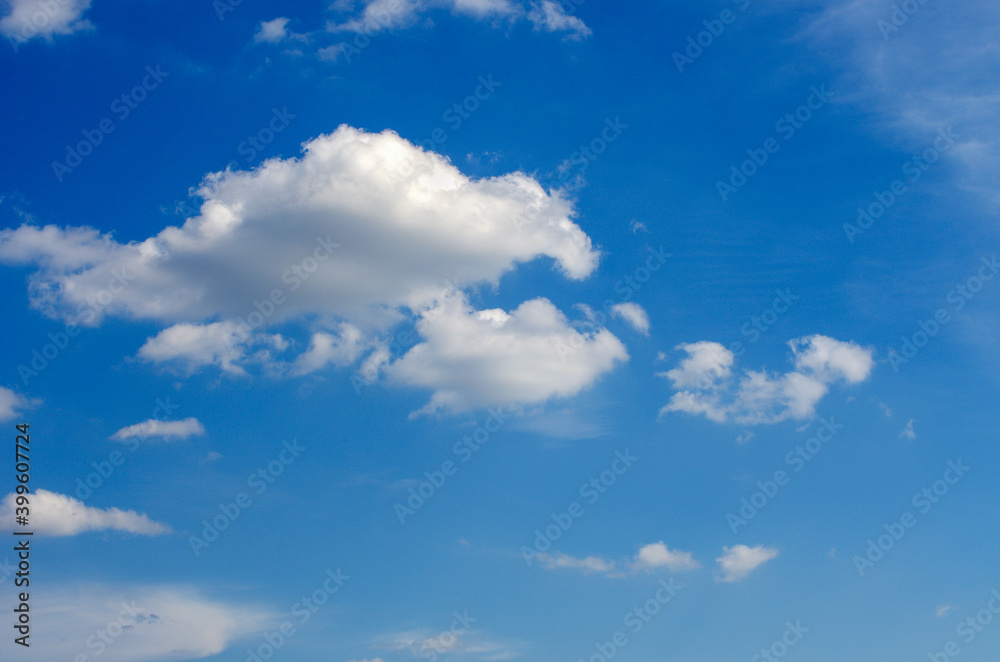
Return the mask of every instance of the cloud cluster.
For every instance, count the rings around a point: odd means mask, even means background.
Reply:
[[[674,368],[658,375],[670,380],[677,391],[659,413],[680,412],[704,416],[718,423],[733,422],[744,425],[775,423],[788,419],[804,419],[814,416],[816,404],[827,394],[830,384],[842,381],[853,385],[867,379],[874,365],[873,350],[817,334],[792,340],[788,343],[791,350],[794,370],[781,375],[760,371],[747,370],[738,378],[733,375],[734,354],[719,343],[705,341],[677,346],[688,355]]]
[[[453,14],[496,23],[500,21],[511,23],[526,19],[531,23],[535,30],[564,34],[566,40],[582,40],[591,35],[591,30],[580,18],[568,14],[564,4],[548,0],[526,3],[510,0],[368,0],[361,12],[339,22],[328,23],[327,30],[333,32],[352,32],[370,34],[377,31],[404,28],[414,25],[436,10],[448,11]]]
[[[123,243],[94,229],[26,226],[0,231],[0,262],[35,266],[29,286],[31,304],[48,316],[77,324],[100,324],[104,315],[170,325],[147,340],[137,352],[138,359],[191,372],[210,365],[233,375],[244,375],[248,364],[264,365],[271,373],[298,377],[331,366],[348,366],[370,351],[365,366],[397,383],[428,388],[434,392],[426,411],[459,410],[488,405],[537,403],[577,393],[628,356],[622,343],[604,328],[584,335],[572,329],[560,311],[545,299],[530,300],[510,312],[472,309],[464,293],[470,287],[493,284],[521,263],[548,257],[567,279],[584,279],[596,269],[599,253],[574,220],[573,204],[522,172],[478,180],[467,177],[445,158],[414,145],[389,130],[374,134],[345,126],[307,142],[301,158],[271,159],[251,171],[227,171],[207,175],[198,191],[201,213],[142,241]],[[380,338],[390,329],[415,315],[422,342],[393,363]],[[310,324],[310,339],[298,342],[266,329],[293,321]],[[649,320],[638,306],[623,306],[615,312],[645,333]],[[570,357],[556,350],[559,343],[573,348]],[[267,35],[285,27],[282,23],[268,27]]]
[[[90,531],[116,530],[139,535],[155,536],[172,532],[169,526],[151,520],[145,515],[130,510],[124,511],[117,508],[103,509],[89,507],[74,498],[42,489],[37,489],[31,497],[31,520],[32,530],[39,535],[58,537],[75,535]],[[16,495],[12,493],[6,496],[0,506],[0,517],[9,522],[13,522],[16,508]]]

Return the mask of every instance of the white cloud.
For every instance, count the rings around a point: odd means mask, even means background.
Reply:
[[[631,302],[615,304],[611,308],[612,314],[623,319],[627,322],[636,330],[645,335],[649,336],[650,324],[649,319],[645,310],[638,304]]]
[[[701,566],[693,557],[691,553],[678,550],[671,550],[661,541],[641,546],[632,559],[623,559],[622,566],[631,572],[647,572],[658,568],[665,567],[672,571],[696,570]],[[531,558],[538,560],[548,569],[576,569],[588,574],[592,572],[603,574],[612,578],[621,578],[628,575],[624,570],[620,570],[615,561],[596,556],[580,558],[557,552],[553,554],[541,553],[532,554]]]
[[[256,636],[268,627],[275,617],[259,607],[228,603],[205,597],[188,586],[127,586],[84,585],[53,590],[43,587],[32,593],[32,613],[57,636],[32,637],[31,650],[38,659],[57,660],[77,660],[82,652],[102,662],[144,662],[199,659],[221,653],[241,639]],[[88,648],[87,643],[101,642],[99,632],[106,633],[99,656],[94,645]]]
[[[670,549],[661,541],[642,546],[637,553],[633,562],[633,569],[651,569],[664,566],[673,571],[692,570],[701,566],[693,558],[691,553]]]
[[[586,573],[594,572],[605,573],[609,573],[613,571],[615,567],[615,563],[596,556],[590,556],[583,558],[577,558],[561,553],[557,553],[553,555],[543,553],[538,555],[538,559],[546,568],[553,569],[571,568],[580,570]]]
[[[40,404],[40,400],[36,399],[30,399],[10,389],[4,387],[0,387],[0,422],[3,422],[16,419],[22,415],[25,410]]]
[[[231,374],[242,375],[247,373],[238,363],[247,359],[247,349],[254,344],[265,343],[284,350],[285,346],[282,336],[262,334],[253,335],[249,328],[233,321],[222,321],[205,325],[186,323],[176,324],[147,339],[136,355],[140,358],[153,363],[178,363],[190,373],[206,365],[214,365]],[[263,348],[256,356],[257,360],[270,358],[270,352]]]
[[[340,325],[339,334],[335,335],[323,332],[314,333],[307,351],[297,357],[290,371],[293,376],[299,376],[319,370],[329,364],[343,366],[351,364],[359,357],[365,346],[361,331],[356,327],[346,323]]]
[[[564,39],[571,40],[581,40],[590,36],[593,32],[580,18],[566,14],[561,4],[552,0],[541,0],[541,2],[534,2],[528,14],[529,19],[537,30],[541,30],[549,32],[568,32]]]
[[[606,329],[583,335],[570,326],[565,316],[546,299],[529,300],[509,313],[498,309],[477,311],[469,306],[464,296],[458,295],[425,312],[416,327],[424,340],[386,368],[386,374],[390,382],[430,388],[435,392],[421,414],[441,410],[460,411],[472,408],[500,405],[522,405],[540,403],[550,399],[575,395],[629,356],[622,343]]]
[[[658,375],[669,378],[677,391],[659,413],[680,412],[704,416],[717,423],[735,422],[744,425],[774,423],[788,419],[803,419],[813,417],[817,403],[827,394],[830,384],[840,381],[858,383],[867,379],[874,365],[873,350],[817,334],[789,341],[795,370],[781,375],[773,375],[765,371],[747,370],[735,381],[731,369],[735,359],[733,353],[718,343],[704,341],[678,346],[689,354],[676,368]]]
[[[736,441],[737,444],[745,444],[750,442],[755,436],[754,432],[748,430],[737,436]]]
[[[732,547],[724,547],[722,556],[716,559],[722,574],[718,581],[729,582],[738,582],[744,579],[754,570],[765,562],[777,557],[779,553],[777,549],[758,546],[752,548],[745,545],[740,544]]]
[[[536,30],[567,33],[564,40],[581,40],[591,35],[591,30],[580,18],[568,15],[559,3],[548,0],[528,4],[509,0],[369,0],[359,14],[339,22],[328,23],[327,30],[331,32],[363,32],[369,35],[378,31],[410,27],[437,10],[495,23],[501,21],[512,22],[527,18]]]
[[[946,616],[949,611],[953,609],[953,605],[949,603],[940,605],[936,608],[936,617],[939,618]]]
[[[459,655],[491,661],[507,660],[518,656],[518,644],[495,641],[483,632],[471,629],[467,626],[478,619],[469,616],[467,612],[455,612],[451,627],[437,633],[425,628],[419,628],[384,635],[375,642],[374,648],[394,652],[409,651],[415,656],[426,659],[434,659],[441,654]]]
[[[41,2],[37,0],[7,0],[10,8],[10,13],[0,19],[0,34],[18,43],[26,42],[36,37],[51,41],[54,35],[64,35],[94,27],[82,16],[90,7],[90,0],[54,0],[50,2]]]
[[[254,34],[254,41],[258,43],[276,43],[288,38],[288,32],[286,27],[290,19],[282,17],[278,17],[269,21],[262,21],[257,32]]]
[[[124,441],[136,437],[144,438],[157,437],[166,440],[187,438],[193,435],[204,435],[206,430],[196,418],[190,417],[182,420],[172,421],[162,421],[154,419],[150,419],[144,422],[125,427],[117,431],[111,438],[117,441]]]
[[[915,419],[910,419],[905,427],[900,434],[900,438],[905,438],[909,440],[913,440],[916,439],[916,434],[914,428]]]
[[[155,536],[172,532],[169,526],[151,520],[144,514],[112,508],[106,510],[87,506],[74,498],[42,489],[37,489],[31,497],[31,528],[36,534],[55,537],[70,536],[89,531],[116,530],[141,535]],[[16,503],[16,495],[11,493],[4,498],[0,512],[5,521],[14,522]]]

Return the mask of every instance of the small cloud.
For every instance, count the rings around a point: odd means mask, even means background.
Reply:
[[[914,440],[916,438],[916,434],[914,430],[914,425],[915,419],[910,419],[905,427],[902,431],[899,436],[906,439],[910,440]]]
[[[577,558],[561,553],[556,553],[555,556],[543,553],[537,557],[548,569],[569,568],[581,570],[585,573],[598,572],[607,574],[613,571],[615,566],[614,561],[608,561],[596,556],[591,556],[584,558]]]
[[[612,305],[611,311],[614,316],[619,317],[626,321],[632,327],[644,335],[649,335],[650,325],[648,315],[644,309],[636,303],[629,302]]]
[[[222,454],[215,451],[210,451],[202,461],[202,463],[213,462],[222,458],[223,456]]]
[[[942,618],[954,607],[950,603],[946,603],[948,604],[939,605],[936,610],[936,618]]]
[[[176,421],[162,421],[154,419],[150,419],[144,422],[125,427],[116,432],[111,438],[116,441],[122,442],[135,437],[143,439],[154,437],[167,441],[175,439],[184,439],[193,435],[205,435],[205,429],[196,418],[190,417],[185,419]]]
[[[646,570],[665,566],[672,571],[689,570],[697,569],[700,565],[692,556],[691,552],[684,552],[670,549],[661,541],[654,543],[648,544],[640,548],[632,564],[633,569]]]
[[[741,434],[736,437],[736,443],[742,445],[748,443],[755,437],[755,433],[751,431],[745,431]]]
[[[568,32],[563,41],[580,41],[591,35],[592,31],[580,18],[566,14],[561,4],[552,0],[543,0],[539,3],[534,3],[528,15],[528,19],[533,23],[535,29],[550,32]]]
[[[888,418],[892,416],[892,411],[890,407],[883,402],[879,402],[879,406],[883,411],[886,417]]]
[[[254,43],[277,43],[287,38],[288,34],[286,27],[289,21],[288,18],[281,17],[268,21],[261,22],[258,30],[254,37]]]
[[[130,510],[124,511],[117,508],[102,509],[89,507],[74,498],[42,489],[37,489],[32,497],[32,529],[36,534],[56,537],[70,536],[89,531],[116,530],[141,535],[155,536],[169,533],[173,530],[169,526],[151,520],[145,515]],[[0,514],[5,522],[13,522],[16,508],[16,495],[12,493],[5,497],[0,508]]]
[[[10,389],[0,387],[0,422],[3,422],[16,419],[22,415],[23,411],[39,405],[42,401],[38,399],[30,399],[25,396],[21,395]]]
[[[831,548],[828,553],[829,558],[836,558],[836,548]]]
[[[779,553],[777,549],[762,546],[750,547],[741,544],[730,547],[724,547],[722,556],[716,559],[722,575],[717,581],[728,582],[739,582],[748,576],[751,572],[764,563],[777,557]]]

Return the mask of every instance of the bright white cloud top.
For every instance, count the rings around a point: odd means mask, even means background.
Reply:
[[[680,412],[705,416],[714,422],[750,425],[774,423],[789,419],[805,419],[814,416],[816,405],[827,393],[831,384],[841,382],[856,384],[866,380],[874,366],[873,351],[851,342],[844,342],[817,334],[788,341],[795,370],[781,375],[760,371],[747,370],[737,380],[731,371],[736,359],[731,351],[718,343],[705,341],[677,346],[688,354],[677,367],[659,375],[669,379],[677,391],[659,413]]]
[[[210,365],[234,375],[245,375],[247,363],[265,364],[270,372],[301,376],[331,365],[348,366],[371,348],[371,359],[396,383],[429,388],[434,392],[426,411],[466,409],[492,405],[537,403],[578,393],[628,355],[620,341],[603,328],[586,335],[573,330],[561,312],[545,299],[530,300],[511,312],[471,309],[461,288],[495,283],[518,264],[548,256],[568,279],[584,279],[596,268],[599,256],[588,237],[574,221],[574,205],[521,172],[478,180],[468,178],[437,153],[425,151],[389,131],[369,133],[346,126],[305,143],[302,158],[269,160],[253,171],[209,174],[199,190],[202,213],[141,242],[122,243],[91,228],[22,227],[0,231],[0,261],[37,267],[29,283],[31,304],[50,317],[85,325],[97,325],[107,316],[172,324],[152,337],[136,352],[139,359],[192,371]],[[380,334],[412,313],[421,315],[417,327],[424,341],[390,366],[380,346]],[[309,342],[297,343],[297,356],[284,354],[292,345],[280,335],[262,330],[269,325],[305,318],[317,320]],[[615,312],[641,331],[648,332],[648,318],[640,307],[629,303]]]
[[[153,437],[165,440],[184,439],[194,435],[202,435],[206,433],[202,424],[196,418],[190,417],[185,419],[174,421],[163,421],[152,419],[136,424],[124,427],[116,432],[111,438],[117,441],[124,441],[134,438],[144,439]]]
[[[172,529],[167,525],[150,520],[147,516],[130,510],[126,511],[115,508],[103,509],[90,507],[75,498],[38,488],[31,496],[31,528],[38,535],[58,537],[71,536],[90,531],[115,530],[139,535],[154,536],[170,533]],[[7,521],[14,521],[16,502],[16,495],[11,493],[4,498],[0,511],[0,515]]]
[[[612,314],[624,320],[636,330],[645,335],[649,336],[650,324],[647,312],[639,305],[633,302],[626,302],[613,305],[611,309]]]
[[[724,547],[722,556],[716,559],[721,574],[717,580],[731,583],[741,581],[757,568],[768,561],[776,558],[779,554],[778,549],[761,546],[750,547],[741,543],[732,547]]]
[[[671,550],[662,541],[642,546],[637,553],[633,562],[633,568],[645,570],[666,567],[672,571],[689,570],[697,569],[700,565],[693,557],[691,553],[677,550]]]

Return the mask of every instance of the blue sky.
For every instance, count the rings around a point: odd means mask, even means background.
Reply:
[[[0,254],[4,332],[0,417],[13,441],[15,424],[29,423],[32,436],[32,649],[2,639],[0,653],[38,660],[547,661],[720,662],[724,660],[995,660],[1000,650],[1000,579],[996,575],[998,244],[997,9],[980,3],[912,1],[609,3],[536,0],[405,0],[314,3],[57,1],[9,0],[0,19],[4,156],[0,161]],[[11,552],[0,577],[6,605],[15,599]],[[13,528],[13,480],[0,509]]]

